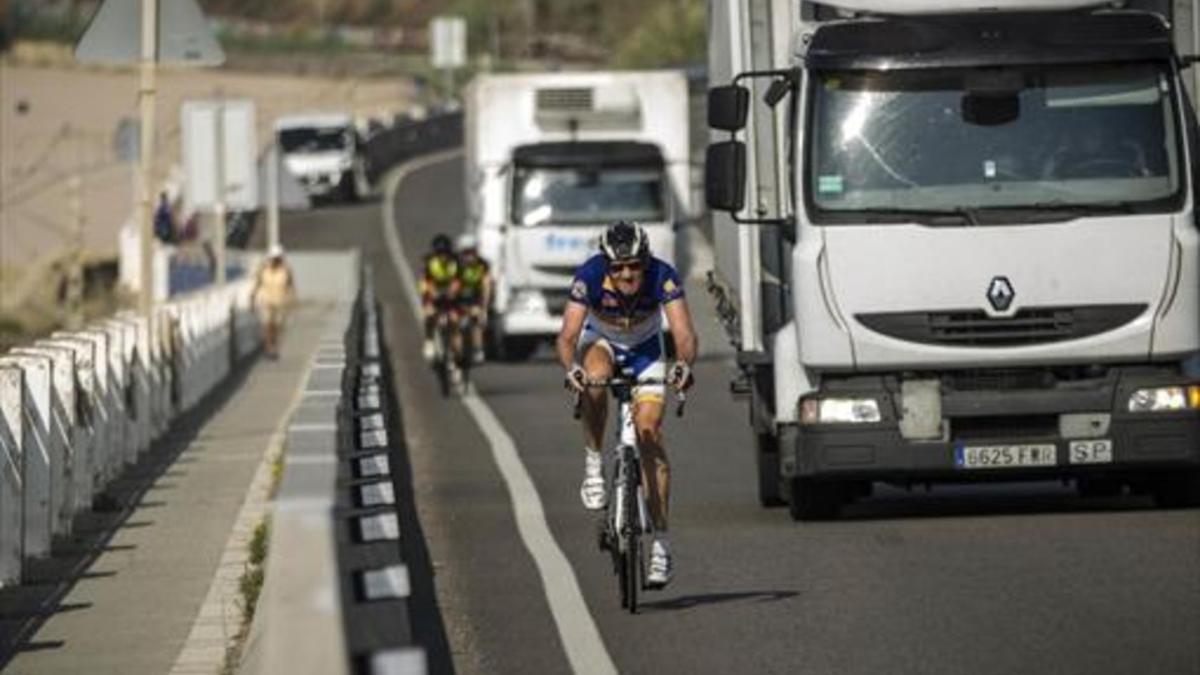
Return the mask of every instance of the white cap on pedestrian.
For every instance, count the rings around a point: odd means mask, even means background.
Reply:
[[[284,254],[284,250],[282,246],[278,244],[275,244],[269,247],[267,254],[269,258],[281,258]]]

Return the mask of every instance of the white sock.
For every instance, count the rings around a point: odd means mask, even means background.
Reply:
[[[660,546],[662,550],[669,554],[671,549],[669,539],[664,531],[655,535],[654,544]]]

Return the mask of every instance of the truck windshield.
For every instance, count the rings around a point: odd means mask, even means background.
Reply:
[[[606,223],[622,219],[662,223],[666,218],[663,174],[660,169],[644,168],[547,168],[517,167],[514,174],[513,193],[513,217],[515,223],[531,226],[547,223],[557,224],[589,224]]]
[[[342,150],[348,146],[347,129],[339,127],[327,127],[323,128],[304,128],[284,129],[279,132],[279,142],[284,153],[324,152]]]
[[[989,214],[1002,214],[1003,219],[1054,220],[1055,215],[1109,209],[1117,212],[1168,209],[1180,195],[1181,168],[1172,79],[1165,65],[1138,63],[1134,64],[1047,66],[995,69],[822,72],[812,78],[806,198],[815,223],[912,221],[937,216],[959,216],[955,222],[976,224]]]

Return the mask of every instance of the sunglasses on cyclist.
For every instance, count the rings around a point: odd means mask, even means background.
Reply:
[[[608,266],[608,270],[610,274],[618,274],[627,271],[636,273],[642,270],[643,266],[641,261],[633,260],[635,261],[617,262],[610,262]]]

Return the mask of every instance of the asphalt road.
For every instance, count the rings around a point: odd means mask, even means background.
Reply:
[[[732,367],[708,336],[686,418],[668,421],[666,429],[674,473],[672,535],[677,562],[677,581],[666,591],[646,596],[645,612],[633,618],[620,609],[610,564],[595,548],[593,519],[578,502],[582,441],[561,394],[561,372],[546,354],[525,364],[490,364],[475,373],[478,392],[511,436],[541,498],[551,532],[569,561],[610,656],[621,673],[1117,673],[1200,674],[1200,510],[1155,511],[1146,500],[1130,498],[1085,502],[1060,485],[1030,484],[935,488],[930,495],[882,489],[834,523],[796,524],[783,511],[758,508],[745,408],[726,394]],[[419,510],[436,574],[438,597],[455,667],[459,673],[570,672],[537,570],[517,534],[508,493],[482,433],[462,403],[439,398],[434,378],[419,358],[419,329],[403,296],[382,235],[382,208],[392,209],[411,266],[436,231],[457,232],[463,221],[461,159],[457,156],[411,174],[398,188],[395,203],[332,207],[285,218],[282,240],[292,249],[360,246],[376,275],[404,409]],[[690,301],[706,336],[716,335],[708,298],[694,291]]]

